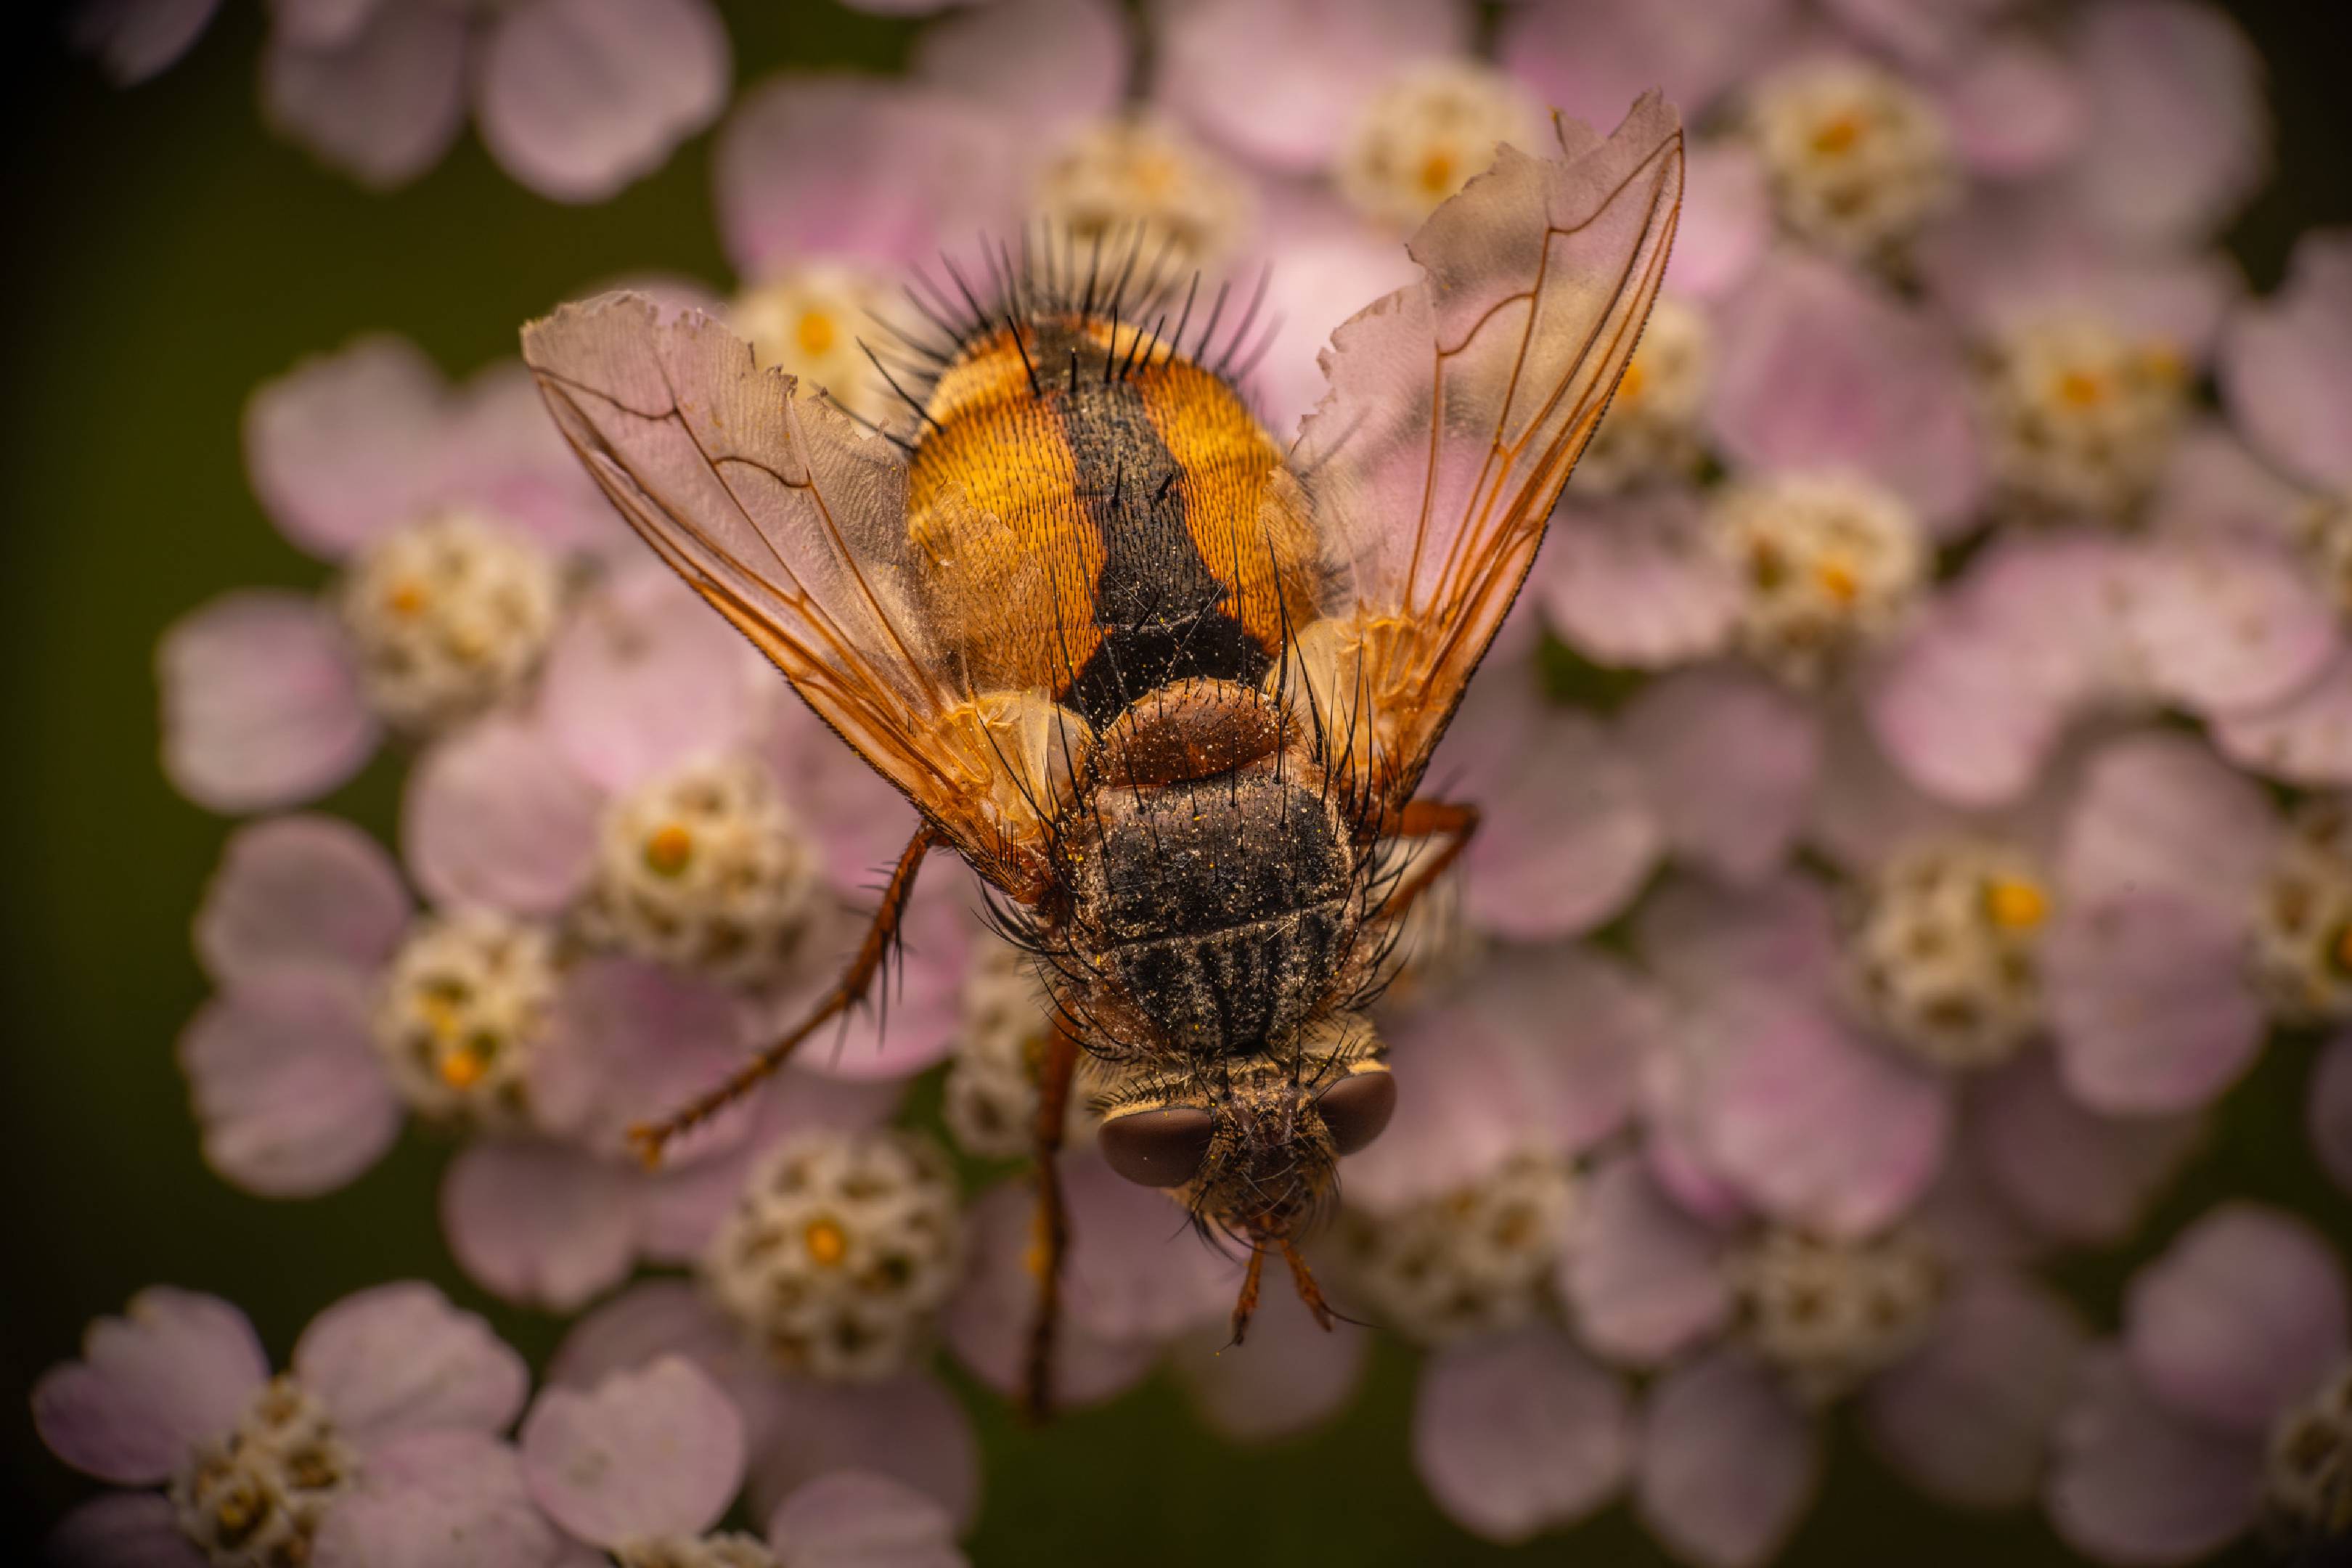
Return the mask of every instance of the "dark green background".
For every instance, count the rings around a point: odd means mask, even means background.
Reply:
[[[21,1399],[40,1367],[73,1353],[82,1323],[156,1280],[215,1290],[244,1304],[278,1354],[315,1310],[353,1289],[402,1274],[434,1278],[538,1356],[558,1337],[553,1320],[497,1308],[457,1278],[436,1234],[433,1194],[441,1150],[415,1138],[350,1190],[320,1203],[268,1204],[237,1195],[204,1170],[170,1044],[205,988],[188,952],[187,921],[226,825],[172,795],[157,770],[151,649],[163,625],[222,588],[248,582],[314,585],[320,571],[280,542],[248,495],[238,448],[239,409],[256,383],[369,328],[409,334],[457,374],[513,351],[515,324],[595,279],[654,266],[725,280],[709,210],[707,137],[656,177],[601,207],[557,206],[507,181],[469,139],[418,184],[390,198],[365,195],[263,132],[253,104],[260,8],[236,0],[188,59],[156,83],[118,93],[59,51],[48,16],[7,10],[5,338],[0,341],[0,1215],[1,1561],[88,1489],[34,1440]],[[981,1400],[987,1500],[972,1552],[979,1563],[1657,1562],[1625,1510],[1513,1554],[1483,1550],[1448,1528],[1423,1500],[1405,1452],[1412,1366],[1386,1352],[1367,1396],[1334,1431],[1264,1452],[1237,1452],[1203,1436],[1163,1387],[1033,1434]],[[2351,138],[2334,5],[2281,0],[2241,10],[2273,61],[2282,133],[2281,177],[2234,237],[2258,286],[2274,282],[2294,234],[2315,223],[2352,221]],[[1913,1500],[1842,1433],[1830,1488],[1787,1561],[1948,1564],[2065,1560],[2035,1520],[1952,1517]],[[2352,1242],[2352,1213],[2317,1182],[2296,1119],[2305,1047],[2286,1041],[2226,1109],[2230,1137],[2168,1205],[2159,1232],[2224,1190],[2291,1201]],[[790,62],[890,66],[901,57],[907,27],[798,0],[730,5],[740,81]],[[329,805],[386,831],[397,773],[382,763]],[[2119,1266],[2102,1262],[2074,1279],[2094,1310],[2110,1314]]]

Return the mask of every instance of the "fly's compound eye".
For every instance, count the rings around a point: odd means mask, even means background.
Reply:
[[[1359,1152],[1377,1139],[1391,1121],[1398,1100],[1392,1075],[1383,1068],[1355,1072],[1339,1081],[1318,1098],[1317,1107],[1331,1136],[1338,1153],[1345,1155]]]
[[[1213,1126],[1208,1110],[1193,1107],[1175,1106],[1122,1115],[1105,1121],[1099,1132],[1099,1148],[1109,1167],[1128,1180],[1149,1187],[1170,1188],[1183,1185],[1197,1173],[1209,1150]]]

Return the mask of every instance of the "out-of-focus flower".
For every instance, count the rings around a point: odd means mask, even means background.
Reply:
[[[1509,78],[1487,67],[1457,60],[1434,60],[1410,68],[1379,89],[1358,110],[1352,132],[1339,151],[1333,175],[1341,195],[1371,221],[1408,232],[1493,161],[1499,142],[1533,152],[1546,140],[1538,105]]]
[[[1716,500],[1709,521],[1711,542],[1740,592],[1733,632],[1736,646],[1758,664],[1800,688],[1816,687],[1858,653],[1887,637],[1909,613],[1929,567],[1924,530],[1902,499],[1875,483],[1834,471],[1798,470],[1732,486]]]
[[[2334,1550],[2347,1533],[2347,1465],[2352,1465],[2352,1374],[2343,1261],[2300,1219],[2254,1205],[2229,1204],[2207,1213],[2134,1279],[2126,1295],[2123,1339],[2089,1357],[2072,1406],[2059,1430],[2046,1499],[2053,1523],[2073,1547],[2104,1563],[2181,1563],[2204,1556],[2261,1521],[2290,1549]]]
[[[1895,73],[1859,59],[1830,57],[1793,61],[1753,82],[1747,91],[1746,128],[1769,177],[1782,224],[1801,238],[1843,257],[1870,261],[1897,252],[1957,196],[1959,174],[1948,128],[1934,101]]]
[[[69,40],[78,51],[96,57],[101,68],[119,86],[131,86],[148,79],[168,68],[190,48],[210,23],[220,0],[83,0],[69,24]]]
[[[1611,121],[1643,91],[1660,88],[1690,124],[1704,123],[1720,95],[1769,52],[1792,24],[1790,0],[1680,0],[1630,8],[1601,0],[1517,0],[1506,9],[1497,45],[1499,61],[1546,103],[1588,121]]]
[[[1139,247],[1145,258],[1167,257],[1163,266],[1175,270],[1227,261],[1255,216],[1255,198],[1249,185],[1218,155],[1201,145],[1178,124],[1141,114],[1102,119],[1084,125],[1065,139],[1039,167],[1032,200],[1034,212],[1048,225],[1048,234],[1083,249],[1104,248],[1111,254],[1113,271],[1129,248]]]
[[[283,532],[302,550],[347,564],[342,583],[324,599],[280,590],[241,590],[194,612],[167,631],[159,652],[166,771],[184,795],[224,813],[293,805],[333,787],[363,763],[386,729],[427,733],[511,698],[537,666],[555,629],[565,554],[605,550],[622,538],[616,520],[551,428],[520,365],[503,363],[456,390],[407,342],[379,336],[306,364],[257,390],[247,410],[247,458],[255,491]]]
[[[80,1360],[51,1368],[32,1391],[33,1419],[52,1452],[79,1470],[121,1488],[85,1504],[65,1518],[49,1543],[55,1560],[69,1564],[315,1563],[324,1568],[355,1568],[395,1556],[465,1568],[548,1568],[562,1556],[562,1540],[531,1504],[515,1453],[499,1436],[521,1410],[529,1382],[525,1363],[476,1316],[457,1310],[430,1286],[410,1282],[373,1287],[326,1310],[301,1334],[286,1372],[273,1375],[254,1329],[234,1305],[211,1296],[157,1286],[133,1298],[126,1315],[92,1323]]]

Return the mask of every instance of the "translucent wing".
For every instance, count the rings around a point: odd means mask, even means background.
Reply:
[[[1609,139],[1556,115],[1559,156],[1538,160],[1504,146],[1493,169],[1439,208],[1409,244],[1424,279],[1380,300],[1339,328],[1322,359],[1330,390],[1302,425],[1291,462],[1309,497],[1328,566],[1322,617],[1299,635],[1290,673],[1313,695],[1318,721],[1368,815],[1385,814],[1409,799],[1470,678],[1515,596],[1541,542],[1548,517],[1630,359],[1664,269],[1682,197],[1683,157],[1679,116],[1654,93],[1644,96]]]
[[[906,522],[907,461],[894,443],[862,430],[821,396],[799,394],[793,376],[755,366],[750,346],[697,311],[665,321],[650,300],[621,293],[564,308],[523,330],[523,353],[557,422],[596,480],[646,542],[777,665],[810,706],[937,824],[983,875],[1019,897],[1042,876],[1041,814],[1068,771],[1050,700],[971,692],[927,628]]]

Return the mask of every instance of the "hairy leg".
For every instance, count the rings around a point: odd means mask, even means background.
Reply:
[[[806,1018],[711,1089],[656,1121],[632,1127],[629,1142],[649,1167],[657,1165],[667,1142],[744,1096],[780,1068],[793,1052],[818,1027],[860,1004],[873,984],[899,930],[922,861],[929,849],[944,841],[928,823],[908,841],[886,885],[882,900],[858,951],[834,988]]]

